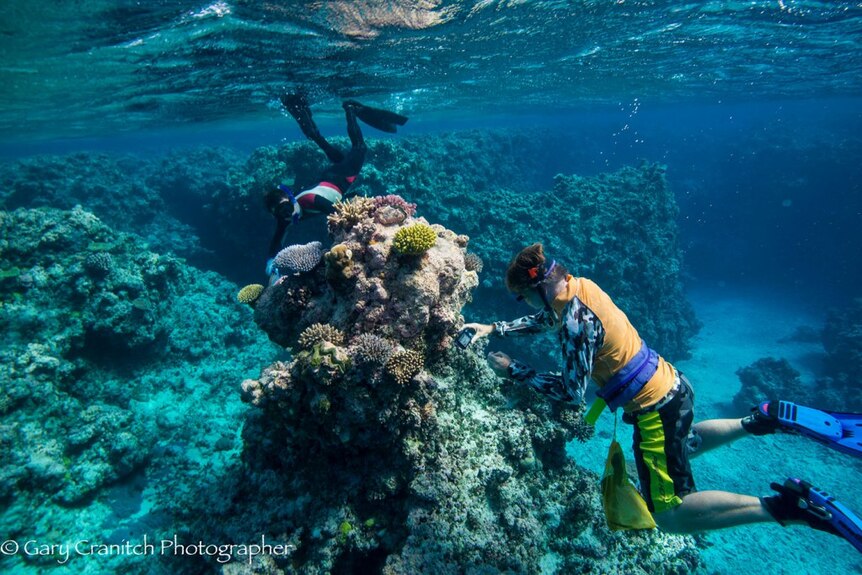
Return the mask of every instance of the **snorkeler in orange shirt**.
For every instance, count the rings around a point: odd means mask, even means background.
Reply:
[[[772,433],[780,429],[801,432],[839,450],[858,456],[862,455],[862,445],[853,433],[841,434],[842,414],[832,414],[785,402],[766,402],[754,408],[746,418],[705,420],[693,425],[694,394],[689,379],[644,343],[622,310],[590,279],[572,277],[561,263],[547,260],[541,244],[534,244],[521,251],[508,266],[506,281],[508,290],[540,312],[511,322],[498,321],[493,324],[464,324],[473,340],[492,335],[506,337],[557,330],[563,357],[562,374],[537,373],[534,369],[499,352],[488,353],[488,361],[496,374],[530,386],[539,392],[584,410],[586,386],[592,381],[598,385],[597,397],[611,410],[623,409],[623,421],[634,426],[633,447],[641,492],[658,526],[667,531],[686,533],[760,522],[800,523],[844,537],[862,552],[862,521],[848,509],[805,481],[790,478],[783,484],[770,484],[778,494],[761,498],[721,491],[696,491],[689,458],[745,436]],[[831,426],[839,429],[837,436],[829,436]]]

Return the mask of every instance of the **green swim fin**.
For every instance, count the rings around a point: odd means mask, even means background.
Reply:
[[[362,104],[353,100],[349,100],[344,103],[352,107],[358,119],[364,123],[376,129],[389,133],[397,133],[397,126],[403,126],[407,122],[409,118],[394,112],[368,106]]]

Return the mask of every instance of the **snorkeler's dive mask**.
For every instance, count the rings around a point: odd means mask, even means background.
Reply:
[[[534,282],[530,286],[536,290],[544,305],[545,309],[556,316],[556,312],[554,312],[549,300],[546,289],[547,285],[547,280],[554,269],[556,265],[556,261],[552,260],[551,266],[547,268],[543,265],[533,267],[528,270],[528,274]],[[523,300],[523,296],[519,296],[516,298],[519,302]]]

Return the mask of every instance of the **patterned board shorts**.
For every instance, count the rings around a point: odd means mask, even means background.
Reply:
[[[634,426],[633,449],[640,485],[640,490],[651,512],[658,513],[674,508],[682,503],[682,498],[689,493],[696,491],[688,454],[694,450],[699,439],[692,431],[694,394],[690,382],[680,373],[680,387],[672,399],[658,410],[635,414],[624,414],[623,421]]]

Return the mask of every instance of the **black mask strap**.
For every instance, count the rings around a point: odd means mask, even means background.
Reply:
[[[551,265],[547,270],[542,272],[542,279],[540,280],[533,286],[545,306],[545,310],[552,314],[556,319],[557,315],[553,308],[548,297],[546,287],[548,278],[556,266],[556,262],[554,259]]]

